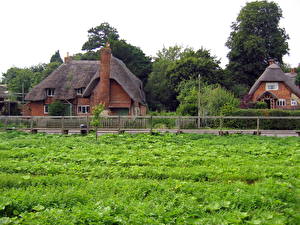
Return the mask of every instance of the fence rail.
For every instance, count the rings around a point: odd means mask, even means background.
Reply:
[[[140,116],[136,117],[126,116],[104,116],[101,121],[100,128],[115,129],[176,129],[217,129],[221,130],[224,129],[253,129],[258,131],[263,129],[270,130],[300,130],[300,117],[287,117],[245,116],[208,116],[204,117],[190,116]],[[63,117],[55,116],[49,116],[45,117],[37,116],[33,117],[23,116],[0,116],[0,127],[4,128],[8,128],[39,129],[79,129],[81,125],[85,126],[88,129],[92,128],[91,123],[91,117],[87,116],[67,116]]]

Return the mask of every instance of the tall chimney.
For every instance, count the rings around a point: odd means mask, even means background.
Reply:
[[[67,55],[64,59],[64,63],[68,63],[72,61],[72,58],[73,57],[69,56],[69,52],[67,52]]]
[[[100,75],[99,94],[99,101],[98,103],[104,104],[106,109],[108,107],[110,99],[110,69],[111,53],[111,49],[109,43],[107,43],[106,46],[100,49]]]

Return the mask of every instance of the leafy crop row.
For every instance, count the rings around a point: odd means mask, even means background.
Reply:
[[[145,134],[132,135],[128,134],[101,136],[97,142],[92,135],[84,136],[70,136],[37,134],[33,135],[15,132],[7,132],[0,134],[0,224],[157,224],[295,224],[300,219],[297,215],[299,178],[299,156],[300,142],[298,137],[283,138],[248,136],[244,135],[220,136],[188,134],[177,135],[169,134],[152,136]]]

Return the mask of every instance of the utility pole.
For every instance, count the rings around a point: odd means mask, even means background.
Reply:
[[[198,78],[198,128],[200,128],[201,122],[200,120],[201,116],[201,102],[200,97],[201,99],[200,93],[201,83],[200,85],[201,81],[201,76],[199,73]]]

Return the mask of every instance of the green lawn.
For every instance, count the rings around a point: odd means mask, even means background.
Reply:
[[[46,135],[42,134],[33,135],[15,132],[0,134],[0,218],[0,224],[170,224],[289,224],[294,225],[299,223],[299,162],[300,138],[296,137],[279,138],[244,135],[221,136],[186,134],[176,135],[172,134],[158,135],[139,134],[109,135],[101,136],[97,142],[93,135],[77,136]]]

